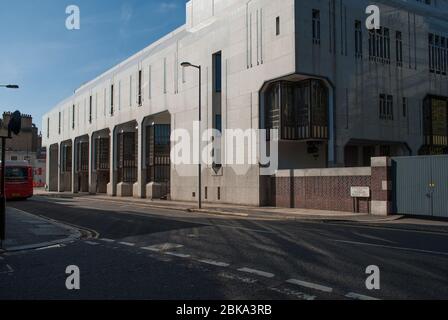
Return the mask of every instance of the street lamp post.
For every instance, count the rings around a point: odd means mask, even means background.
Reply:
[[[1,136],[2,148],[1,153],[1,164],[0,187],[0,193],[1,191],[0,200],[0,248],[3,248],[3,242],[6,237],[6,222],[5,224],[6,216],[6,205],[5,182],[5,172],[6,168],[5,163],[6,139],[11,139],[11,129],[8,124],[8,136]],[[17,89],[20,87],[17,85],[0,85],[0,86],[9,89]]]
[[[199,73],[199,113],[198,117],[199,121],[199,145],[198,150],[199,148],[198,169],[198,205],[199,209],[202,209],[202,174],[201,157],[202,159],[201,144],[202,141],[201,136],[201,127],[202,115],[201,108],[202,110],[201,103],[201,89],[202,85],[201,80],[202,74],[201,69],[201,65],[193,65],[192,63],[188,62],[184,62],[180,65],[185,68],[188,67],[192,67],[197,69]]]

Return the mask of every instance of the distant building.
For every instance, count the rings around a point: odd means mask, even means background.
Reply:
[[[46,155],[45,148],[42,148],[42,137],[39,133],[38,129],[33,122],[32,116],[24,114],[22,116],[22,127],[19,135],[13,135],[12,139],[8,139],[6,143],[6,161],[26,161],[34,167],[34,178],[36,186],[45,186],[45,171]],[[7,126],[11,117],[11,113],[7,112],[4,112],[1,120],[0,129],[0,135],[7,135]]]

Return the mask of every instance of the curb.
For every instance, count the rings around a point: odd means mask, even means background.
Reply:
[[[59,245],[75,241],[81,239],[82,237],[81,229],[76,228],[70,225],[61,223],[48,218],[37,215],[32,214],[28,212],[19,209],[13,208],[23,214],[34,216],[33,217],[36,219],[44,220],[46,222],[54,225],[69,231],[70,235],[60,239],[38,243],[24,245],[20,246],[15,246],[4,250],[2,252],[0,248],[0,253],[12,253],[16,252],[32,250],[43,248],[51,246]]]

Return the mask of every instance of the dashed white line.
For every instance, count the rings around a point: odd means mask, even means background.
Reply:
[[[171,252],[165,252],[166,255],[175,256],[175,257],[184,258],[190,258],[191,256],[187,254],[183,254]]]
[[[287,283],[297,285],[299,286],[313,289],[329,293],[333,292],[333,289],[329,287],[313,283],[299,280],[295,279],[291,279],[286,281]]]
[[[248,268],[241,268],[237,270],[241,272],[249,273],[264,277],[268,278],[272,278],[276,276],[275,275],[271,273],[254,269]]]
[[[160,252],[161,250],[157,248],[151,247],[141,247],[141,249],[155,252]]]
[[[215,266],[222,267],[226,267],[230,266],[230,264],[222,262],[210,260],[205,259],[203,260],[198,260],[199,262]]]
[[[114,243],[115,241],[115,240],[104,238],[102,238],[98,240],[110,243]]]
[[[381,300],[376,298],[364,295],[351,292],[346,295],[345,296],[345,297],[353,299],[362,300]]]
[[[85,241],[85,243],[90,245],[95,246],[99,245],[99,243],[91,241]]]
[[[183,246],[184,245],[169,243],[164,243],[162,244],[158,244],[150,246],[144,247],[142,249],[158,252],[162,251],[166,251],[168,250],[182,248]]]
[[[136,245],[134,243],[126,242],[120,242],[118,243],[126,246],[131,246],[131,247]]]
[[[47,246],[48,247],[37,248],[36,251],[40,251],[50,249],[59,248],[64,247],[64,245],[58,244],[57,245]]]

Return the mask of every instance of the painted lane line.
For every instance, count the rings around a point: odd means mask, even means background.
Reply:
[[[54,245],[40,248],[34,249],[37,251],[39,251],[51,249],[64,247],[64,245],[58,244],[56,245]]]
[[[134,243],[124,242],[120,242],[118,243],[123,245],[132,247],[136,245]]]
[[[333,292],[333,289],[329,287],[313,283],[299,280],[295,279],[291,279],[286,281],[287,283],[313,289],[329,293]]]
[[[354,293],[351,292],[346,295],[345,296],[345,297],[358,300],[381,300],[379,299],[368,296],[360,294]]]
[[[102,239],[98,239],[101,241],[110,243],[114,243],[115,241],[115,240],[104,238],[100,238]]]
[[[230,264],[222,262],[221,262],[210,260],[204,259],[206,260],[198,260],[199,262],[215,266],[222,267],[229,267],[230,265]]]
[[[166,255],[175,256],[175,257],[184,258],[190,258],[191,256],[187,254],[183,254],[171,252],[165,252]]]
[[[99,243],[91,241],[85,241],[84,243],[94,246],[100,245],[99,244]]]
[[[141,249],[155,252],[160,252],[161,250],[157,248],[149,247],[141,247]]]
[[[448,252],[444,252],[432,251],[420,249],[401,247],[383,245],[368,243],[351,241],[337,240],[333,240],[333,241],[341,243],[357,245],[370,246],[375,247],[386,248],[390,249],[406,251],[424,253],[428,254],[441,255],[448,256]]]
[[[257,275],[268,278],[272,278],[276,276],[275,275],[271,273],[258,270],[249,268],[241,268],[237,271],[248,273]]]
[[[157,252],[166,251],[174,249],[178,249],[183,247],[183,245],[170,243],[162,243],[164,244],[159,244],[146,247],[144,247],[144,249]]]

